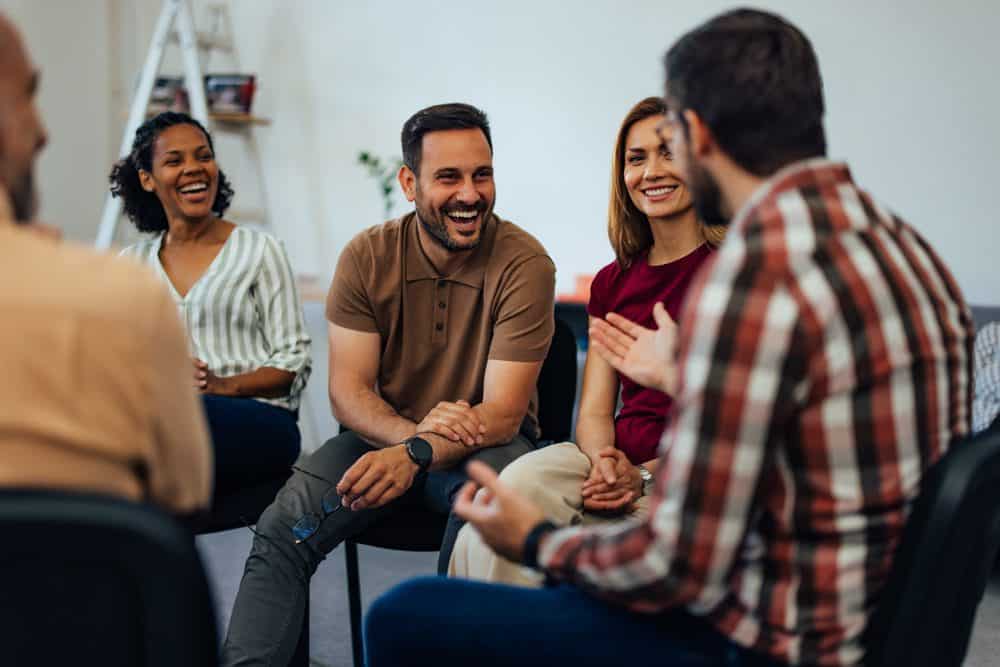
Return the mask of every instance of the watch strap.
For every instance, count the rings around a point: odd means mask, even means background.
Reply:
[[[527,535],[524,542],[522,553],[522,563],[526,566],[534,569],[538,569],[538,555],[539,545],[542,537],[547,534],[554,531],[558,528],[555,524],[548,520],[544,520],[536,524]]]

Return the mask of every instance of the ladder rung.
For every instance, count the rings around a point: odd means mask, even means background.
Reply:
[[[215,50],[229,52],[233,52],[233,44],[230,39],[216,37],[204,32],[198,31],[196,34],[197,45],[200,49],[207,50]],[[170,37],[172,42],[177,43],[180,41],[177,35],[176,31],[172,31]]]

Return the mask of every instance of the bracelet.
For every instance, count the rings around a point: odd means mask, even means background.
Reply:
[[[525,566],[535,569],[538,569],[538,554],[539,544],[542,537],[547,534],[554,531],[558,528],[555,524],[548,520],[544,520],[537,523],[527,535],[524,542],[522,554],[522,561]]]
[[[645,485],[653,480],[653,475],[646,467],[641,464],[637,466],[641,481],[640,486],[640,492],[639,496],[641,497],[645,495]]]

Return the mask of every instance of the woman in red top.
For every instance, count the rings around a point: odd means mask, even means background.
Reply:
[[[679,316],[685,292],[695,273],[722,239],[724,228],[704,226],[698,221],[689,192],[673,165],[667,142],[669,129],[660,128],[666,112],[662,99],[649,97],[636,104],[627,114],[618,133],[613,156],[608,232],[617,259],[600,270],[593,280],[588,308],[591,323],[615,313],[649,329],[655,329],[654,308],[660,303],[675,321]],[[556,525],[612,520],[646,512],[646,486],[657,463],[657,447],[673,402],[666,393],[641,386],[618,372],[596,352],[586,357],[575,441],[553,445],[521,457],[505,469],[500,478],[541,506]],[[497,556],[484,545],[473,528],[467,525],[460,533],[449,568],[449,575],[526,585],[538,585],[539,575]]]

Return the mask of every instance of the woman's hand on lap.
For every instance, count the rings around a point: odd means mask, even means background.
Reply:
[[[220,377],[214,374],[208,367],[207,363],[195,357],[193,360],[195,371],[195,385],[199,392],[205,394],[224,395],[232,395],[233,391],[228,378]]]
[[[585,510],[609,513],[623,513],[629,510],[633,502],[642,496],[642,480],[637,467],[632,464],[621,450],[613,447],[607,447],[599,452],[599,457],[592,467],[591,475],[584,483],[582,489],[583,506]],[[610,466],[614,473],[606,476],[605,472]],[[608,476],[614,479],[610,484],[607,480]]]

